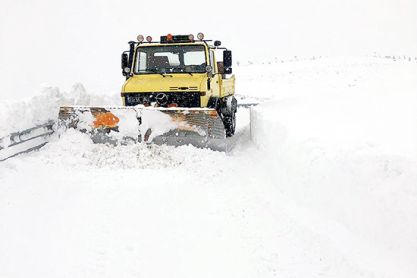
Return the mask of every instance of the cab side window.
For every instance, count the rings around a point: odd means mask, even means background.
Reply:
[[[211,49],[210,51],[210,64],[212,67],[212,72],[214,75],[215,71],[215,66],[214,57],[214,53]]]

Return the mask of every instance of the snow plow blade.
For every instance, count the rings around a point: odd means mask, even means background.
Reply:
[[[216,110],[205,108],[168,108],[134,107],[107,107],[65,106],[60,108],[59,115],[59,127],[69,128],[73,128],[89,134],[94,143],[99,143],[122,144],[130,142],[138,142],[151,143],[159,145],[165,144],[175,146],[186,145],[190,144],[200,148],[208,148],[219,151],[226,151],[226,139],[224,126],[222,121]]]

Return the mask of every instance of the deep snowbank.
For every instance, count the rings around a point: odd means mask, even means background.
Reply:
[[[28,159],[40,160],[46,164],[54,165],[59,163],[61,167],[68,167],[74,169],[84,170],[93,169],[97,170],[102,169],[112,170],[129,169],[147,169],[160,170],[168,168],[174,168],[184,164],[191,165],[201,160],[203,155],[206,159],[211,156],[218,157],[224,156],[226,154],[210,151],[212,150],[198,150],[200,157],[195,157],[196,149],[191,146],[172,147],[174,146],[156,146],[145,144],[131,144],[114,146],[105,144],[94,144],[88,135],[79,132],[75,130],[68,130],[62,135],[53,137],[49,143],[44,147],[42,155],[35,154]]]
[[[251,138],[264,154],[263,160],[268,162],[263,165],[269,170],[271,178],[279,189],[295,203],[299,212],[289,210],[290,214],[294,213],[315,231],[328,236],[330,241],[349,259],[364,268],[375,272],[378,277],[411,277],[417,273],[416,257],[417,241],[417,203],[417,109],[417,78],[408,71],[396,65],[379,75],[362,76],[362,81],[345,92],[342,82],[333,92],[317,93],[313,96],[288,97],[265,103],[251,109]]]

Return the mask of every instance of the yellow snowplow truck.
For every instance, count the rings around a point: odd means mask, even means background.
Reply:
[[[61,125],[67,128],[75,128],[90,134],[94,142],[102,143],[107,142],[113,143],[131,141],[173,145],[177,146],[187,144],[191,144],[198,147],[220,150],[226,150],[226,138],[235,134],[237,102],[234,96],[235,88],[235,78],[232,74],[232,52],[221,46],[221,42],[205,40],[203,34],[199,33],[196,38],[192,35],[166,35],[160,37],[160,41],[153,41],[152,37],[139,35],[136,42],[129,42],[129,50],[122,53],[121,59],[122,73],[126,79],[121,89],[122,106],[116,107],[87,107],[65,106],[60,108],[59,117]],[[222,54],[222,62],[218,58],[218,54]]]

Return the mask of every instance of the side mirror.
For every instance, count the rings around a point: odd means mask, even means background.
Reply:
[[[128,54],[126,53],[122,53],[121,58],[121,67],[123,72],[123,76],[124,75],[128,74],[126,73],[126,69],[129,69],[130,72],[130,69],[128,65]]]
[[[223,61],[224,67],[227,71],[227,69],[232,67],[232,51],[226,50],[223,53]]]

